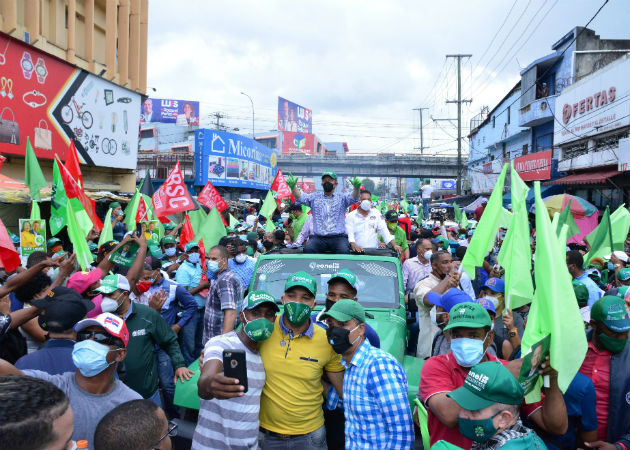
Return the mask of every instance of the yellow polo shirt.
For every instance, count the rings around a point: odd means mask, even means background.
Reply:
[[[295,435],[306,434],[316,430],[324,424],[322,405],[323,401],[321,378],[325,372],[340,372],[345,369],[341,364],[341,356],[334,351],[328,342],[325,330],[311,321],[309,329],[301,335],[291,339],[288,332],[280,322],[283,316],[278,316],[272,335],[259,345],[259,351],[265,368],[266,378],[261,397],[259,418],[261,427],[277,433]]]

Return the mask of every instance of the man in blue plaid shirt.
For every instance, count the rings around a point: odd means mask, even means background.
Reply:
[[[343,384],[343,397],[345,409],[346,450],[365,449],[411,449],[414,439],[414,434],[410,409],[407,397],[407,379],[404,370],[400,364],[391,354],[371,346],[365,338],[365,322],[368,315],[360,304],[353,300],[342,299],[336,302],[321,318],[326,320],[328,324],[327,337],[334,350],[343,356],[341,362],[346,368]]]

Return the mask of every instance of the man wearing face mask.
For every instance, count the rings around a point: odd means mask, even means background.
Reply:
[[[630,448],[630,434],[627,427],[630,422],[630,405],[627,400],[630,396],[630,347],[628,343],[628,333],[630,329],[630,320],[623,299],[611,296],[604,296],[593,304],[591,311],[591,328],[587,335],[589,339],[587,354],[579,371],[593,381],[597,398],[596,409],[598,428],[596,441],[585,444],[590,448],[597,448],[606,450],[625,449]]]
[[[174,236],[169,235],[165,235],[162,239],[160,243],[163,254],[162,261],[162,266],[164,270],[166,270],[169,276],[173,276],[171,274],[176,271],[179,266],[178,260],[177,249],[177,242]]]
[[[258,347],[265,367],[266,379],[261,398],[259,443],[262,450],[279,448],[300,450],[327,449],[322,406],[323,398],[322,377],[324,373],[338,392],[343,392],[343,367],[340,362],[340,355],[334,352],[322,327],[315,326],[310,317],[315,301],[317,282],[311,275],[305,272],[297,272],[289,276],[285,284],[285,292],[281,299],[283,304],[283,314],[276,320],[272,335]]]
[[[490,361],[498,361],[507,366],[509,361],[500,360],[486,352],[494,340],[491,328],[491,319],[486,309],[478,303],[464,302],[453,306],[449,313],[449,322],[444,331],[450,331],[451,353],[428,358],[422,369],[418,395],[428,411],[428,424],[430,431],[431,445],[441,439],[465,449],[471,449],[472,441],[457,429],[461,407],[446,395],[463,385],[470,368],[481,362]],[[563,434],[568,428],[567,412],[562,394],[557,383],[557,373],[546,361],[543,365],[543,375],[549,375],[551,388],[544,388],[544,400],[538,403],[524,404],[521,409],[523,415],[541,429],[554,434]]]
[[[575,279],[583,283],[589,291],[589,297],[588,306],[592,306],[604,293],[584,271],[583,268],[584,263],[582,254],[578,250],[573,250],[566,253],[566,262],[568,270],[574,280]]]
[[[360,193],[360,202],[359,207],[347,215],[345,221],[348,238],[352,251],[359,253],[363,253],[364,249],[368,249],[379,248],[379,235],[388,245],[392,245],[397,251],[402,252],[402,248],[394,242],[394,238],[389,232],[385,221],[381,213],[376,209],[372,208],[371,195],[369,191],[365,190]]]
[[[345,254],[349,253],[345,222],[345,215],[347,208],[358,200],[360,191],[361,182],[355,177],[351,182],[354,187],[352,195],[334,192],[338,183],[336,173],[330,170],[322,173],[322,185],[324,192],[316,192],[304,195],[296,185],[292,191],[296,201],[310,207],[313,218],[313,235],[309,240],[304,250],[307,253],[318,253],[329,252],[337,254]]]
[[[344,376],[343,393],[346,423],[345,422],[346,449],[410,449],[414,439],[413,426],[407,399],[407,380],[405,372],[400,364],[393,356],[386,352],[371,346],[365,336],[365,322],[368,315],[360,304],[353,300],[342,299],[335,303],[322,317],[328,324],[327,337],[335,352],[342,355],[342,364],[346,369]]]
[[[238,277],[241,282],[242,290],[245,291],[249,288],[253,275],[256,264],[255,260],[247,255],[247,243],[239,239],[236,239],[234,245],[237,251],[236,255],[228,260],[228,265],[231,271]]]
[[[435,335],[432,345],[431,356],[448,354],[451,350],[450,341],[444,331],[449,322],[449,312],[454,305],[460,303],[474,301],[465,292],[456,288],[452,288],[442,295],[430,291],[428,295],[429,300],[435,307],[431,309],[430,315],[431,321],[439,330]]]
[[[266,253],[274,249],[275,245],[275,238],[274,233],[268,232],[264,234],[262,240],[262,247],[263,253]]]
[[[250,292],[239,318],[244,326],[234,331],[214,337],[208,341],[204,349],[204,360],[198,384],[198,390],[201,400],[199,417],[193,438],[192,449],[216,449],[221,448],[258,449],[260,397],[265,381],[265,371],[261,357],[258,351],[259,344],[271,336],[279,309],[273,296],[264,291],[259,290]],[[238,379],[225,377],[223,370],[223,354],[224,350],[244,350],[246,355],[248,390],[243,393],[244,387],[238,384]]]
[[[525,392],[513,374],[499,362],[488,361],[479,364],[471,368],[462,386],[446,395],[454,401],[461,407],[458,417],[458,428],[463,435],[474,442],[472,449],[477,450],[546,450],[546,446],[534,431],[524,426],[520,419],[520,406]]]
[[[409,247],[406,234],[404,230],[398,225],[398,214],[393,210],[389,210],[385,215],[385,219],[387,223],[388,230],[391,235],[394,236],[394,245],[398,248],[400,248],[401,254],[401,259],[404,263],[404,261],[409,258]]]
[[[74,328],[77,335],[77,342],[74,347],[72,357],[77,371],[54,375],[36,370],[20,371],[5,361],[0,359],[0,374],[21,374],[45,380],[55,385],[68,396],[74,416],[74,429],[72,436],[73,441],[88,440],[88,449],[93,449],[93,438],[95,430],[102,417],[119,404],[141,398],[139,394],[128,387],[115,377],[117,365],[125,359],[130,336],[124,320],[111,314],[105,313],[91,319],[85,319],[77,323]]]
[[[433,246],[430,240],[431,239],[421,238],[416,241],[415,246],[417,250],[417,256],[406,260],[402,266],[403,281],[405,288],[405,292],[407,295],[412,292],[417,283],[421,280],[429,276],[432,271],[430,260],[433,253]]]

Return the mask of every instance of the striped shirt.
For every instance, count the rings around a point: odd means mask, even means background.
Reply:
[[[260,396],[265,382],[265,372],[260,354],[251,350],[241,341],[236,332],[232,331],[223,335],[216,336],[208,341],[204,350],[204,363],[214,359],[223,361],[223,350],[232,349],[246,350],[247,375],[248,379],[248,391],[241,397],[224,400],[213,399],[209,400],[201,400],[200,410],[191,448],[196,450],[229,448],[235,450],[254,450],[258,448]]]

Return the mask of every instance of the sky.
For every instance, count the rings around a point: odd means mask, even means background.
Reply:
[[[456,154],[457,130],[454,123],[431,118],[457,118],[456,105],[444,103],[457,98],[457,73],[455,59],[445,58],[445,54],[473,54],[471,58],[461,59],[462,97],[474,101],[463,105],[462,135],[467,136],[469,120],[485,106],[493,107],[520,78],[519,71],[534,60],[551,52],[551,45],[576,26],[584,26],[605,0],[446,0],[437,2],[421,0],[320,0],[316,1],[236,0],[195,1],[191,0],[153,0],[149,3],[148,94],[153,97],[200,101],[201,126],[211,128],[219,113],[223,125],[244,135],[252,133],[252,106],[244,92],[253,98],[256,134],[276,129],[277,120],[277,97],[282,96],[313,111],[313,131],[323,142],[344,141],[353,153],[419,153],[419,113],[413,109],[423,106],[424,153],[443,156]],[[630,39],[630,2],[626,0],[610,0],[589,26],[604,39]],[[462,146],[465,152],[468,144],[464,138]]]

